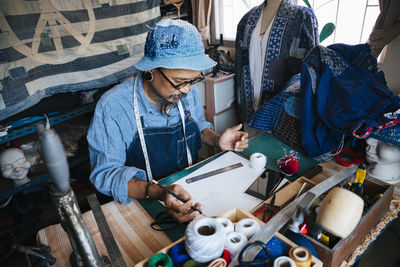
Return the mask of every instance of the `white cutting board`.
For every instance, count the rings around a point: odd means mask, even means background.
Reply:
[[[237,206],[246,211],[250,211],[259,204],[261,200],[245,193],[252,183],[261,175],[262,171],[256,171],[250,167],[250,161],[233,152],[229,151],[195,171],[175,182],[174,184],[178,184],[188,191],[192,197],[196,202],[200,202],[203,206],[203,211],[206,216],[217,216],[234,207]],[[203,179],[188,184],[185,179],[235,164],[240,162],[244,166]]]

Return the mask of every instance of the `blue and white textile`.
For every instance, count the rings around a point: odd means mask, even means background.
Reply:
[[[143,49],[147,32],[160,18],[159,0],[149,0],[145,1],[137,0],[99,1],[81,0],[67,1],[63,0],[43,1],[25,1],[3,0],[0,6],[0,121],[8,117],[32,106],[43,98],[60,92],[75,91],[103,87],[117,82],[131,75],[136,72],[133,66],[143,55]]]
[[[318,161],[325,161],[330,159],[343,145],[345,137],[365,138],[369,136],[396,145],[400,145],[400,97],[395,95],[387,88],[383,72],[378,70],[376,59],[373,55],[368,44],[354,45],[335,44],[328,47],[317,46],[310,50],[304,60],[302,73],[292,77],[282,92],[263,104],[256,112],[249,126],[257,129],[271,131],[276,136],[298,150],[303,150],[309,156]]]
[[[309,49],[319,44],[318,29],[318,24],[315,15],[311,9],[293,4],[292,0],[283,0],[273,21],[268,41],[262,80],[261,86],[262,94],[259,103],[259,107],[265,101],[270,99],[281,91],[283,87],[294,74],[300,73],[301,69],[301,60],[305,55]],[[264,1],[261,5],[254,8],[244,15],[237,27],[237,31],[235,43],[236,52],[235,59],[235,88],[237,92],[238,109],[240,116],[242,122],[247,123],[251,120],[255,112],[254,105],[254,95],[249,64],[249,49],[251,41],[251,37],[258,22],[261,18],[262,12],[265,4]]]

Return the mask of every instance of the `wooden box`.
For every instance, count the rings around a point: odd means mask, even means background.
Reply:
[[[376,225],[388,210],[391,202],[395,186],[386,184],[374,179],[366,179],[364,183],[364,191],[370,198],[380,193],[384,195],[372,205],[363,215],[358,225],[348,237],[337,242],[334,247],[330,248],[327,246],[307,235],[304,236],[312,243],[316,250],[320,259],[321,259],[326,267],[333,266],[333,267],[340,266],[343,260],[346,260],[363,241],[367,235]]]
[[[299,192],[304,186],[308,186],[309,188],[308,189],[316,185],[317,183],[313,181],[303,177],[301,177],[287,185],[281,189],[276,193],[274,205],[282,208],[286,206],[288,204],[295,199]],[[272,199],[272,197],[271,197],[266,200],[262,202],[250,212],[254,215],[259,209],[263,208],[265,204],[270,204]],[[259,218],[258,219],[262,220],[263,214],[264,213],[261,213],[255,217]]]
[[[233,222],[234,223],[238,222],[239,221],[244,218],[251,218],[256,220],[260,225],[261,226],[265,224],[260,220],[255,217],[248,212],[241,209],[237,207],[236,207],[227,211],[219,216],[219,217],[223,217],[227,218]],[[296,244],[278,232],[275,236],[275,237],[284,243],[291,247],[297,246]],[[159,251],[156,253],[168,253],[169,249],[178,243],[184,241],[184,237],[183,237]],[[312,259],[311,267],[321,267],[323,266],[322,261],[321,261],[317,258],[313,256]],[[135,267],[144,267],[149,258],[148,258],[144,260],[135,265]]]

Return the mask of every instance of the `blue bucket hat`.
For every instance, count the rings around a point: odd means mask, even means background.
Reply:
[[[200,35],[196,28],[191,24],[185,21],[181,20],[164,19],[157,23],[153,29],[148,34],[146,40],[144,57],[140,61],[135,64],[136,68],[142,71],[146,71],[160,67],[170,69],[183,69],[199,71],[210,68],[216,65],[216,62],[209,58],[209,56],[205,54],[204,46]]]

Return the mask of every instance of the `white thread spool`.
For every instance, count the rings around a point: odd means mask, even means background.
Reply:
[[[248,240],[260,229],[260,225],[259,224],[256,220],[249,218],[245,218],[241,220],[235,225],[235,232],[238,232],[244,234]]]
[[[225,234],[227,235],[234,231],[234,226],[231,220],[230,220],[226,218],[220,217],[221,218],[216,218],[217,221],[222,224],[223,228],[224,226]]]
[[[220,257],[223,251],[225,243],[225,231],[221,223],[217,222],[215,219],[201,216],[197,216],[194,220],[190,222],[186,229],[185,234],[185,246],[186,250],[191,258],[198,262],[203,263],[208,262],[217,258]]]
[[[276,258],[274,262],[274,267],[295,267],[297,266],[295,262],[290,258],[286,256],[281,256],[277,258]]]
[[[263,171],[265,167],[267,162],[267,158],[264,154],[257,152],[255,153],[253,153],[250,157],[250,167],[254,169],[255,171],[259,172]]]
[[[236,256],[246,244],[248,240],[244,234],[237,232],[233,232],[229,234],[228,234],[225,241],[225,248],[230,254],[232,259],[236,257]]]

